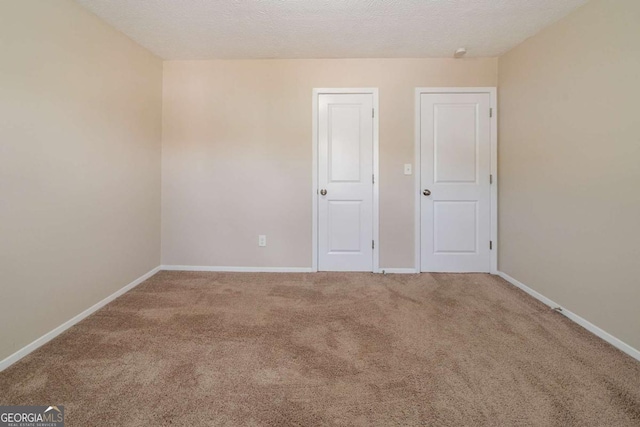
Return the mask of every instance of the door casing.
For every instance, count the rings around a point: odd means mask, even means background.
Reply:
[[[375,179],[373,183],[373,239],[375,243],[373,250],[373,272],[378,274],[379,270],[379,157],[379,113],[378,88],[314,88],[312,99],[312,189],[311,193],[312,199],[312,272],[318,272],[318,196],[319,192],[318,181],[318,108],[319,95],[324,94],[371,94],[373,98],[374,117],[373,118],[373,172]]]
[[[422,87],[415,89],[415,163],[414,167],[415,175],[414,187],[415,199],[415,270],[418,274],[421,270],[421,168],[421,94],[432,94],[489,93],[490,101],[492,112],[490,119],[490,152],[490,172],[492,177],[490,211],[491,211],[490,219],[491,227],[490,233],[492,244],[490,259],[490,274],[497,274],[498,248],[498,193],[497,148],[497,87]]]

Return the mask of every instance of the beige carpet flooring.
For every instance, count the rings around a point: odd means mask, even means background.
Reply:
[[[247,426],[330,425],[425,426],[640,426],[640,364],[497,277],[482,274],[380,275],[353,273],[279,274],[161,272],[0,374],[0,404],[64,404],[68,426]]]

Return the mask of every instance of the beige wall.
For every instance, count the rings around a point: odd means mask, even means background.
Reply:
[[[403,175],[403,164],[414,162],[414,88],[421,86],[495,86],[497,81],[497,59],[489,58],[464,60],[440,59],[270,60],[200,61],[169,61],[164,64],[163,144],[162,253],[164,265],[311,267],[312,187],[312,89],[316,87],[379,87],[380,118],[380,267],[414,267],[414,177]],[[262,249],[257,246],[257,234],[267,234],[268,247]]]
[[[518,47],[499,59],[500,129],[499,155],[500,181],[500,250],[499,266],[501,270],[638,349],[640,345],[640,114],[640,3],[636,0],[595,0]]]
[[[20,1],[0,1],[0,360],[53,329],[158,265],[160,261],[160,163],[162,62],[70,0]]]

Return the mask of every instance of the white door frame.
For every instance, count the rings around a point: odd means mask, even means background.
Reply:
[[[379,270],[379,162],[379,117],[378,88],[314,88],[312,99],[312,190],[312,271],[317,273],[318,269],[318,194],[319,190],[318,185],[318,107],[319,95],[324,94],[371,94],[373,98],[374,117],[373,118],[373,173],[375,177],[373,185],[373,238],[375,243],[373,251],[373,272],[378,274]]]
[[[421,270],[421,134],[421,94],[436,94],[483,93],[490,93],[490,102],[492,113],[490,120],[490,141],[491,149],[490,172],[492,176],[491,195],[491,229],[490,233],[492,244],[490,263],[490,274],[497,274],[498,248],[498,191],[497,158],[497,87],[424,87],[415,89],[415,172],[415,268],[418,274]]]

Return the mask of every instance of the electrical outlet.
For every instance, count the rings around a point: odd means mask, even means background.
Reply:
[[[407,175],[411,175],[412,173],[412,164],[404,164],[404,174]]]
[[[266,235],[259,235],[258,238],[258,246],[261,247],[266,247],[267,244],[266,239]]]

